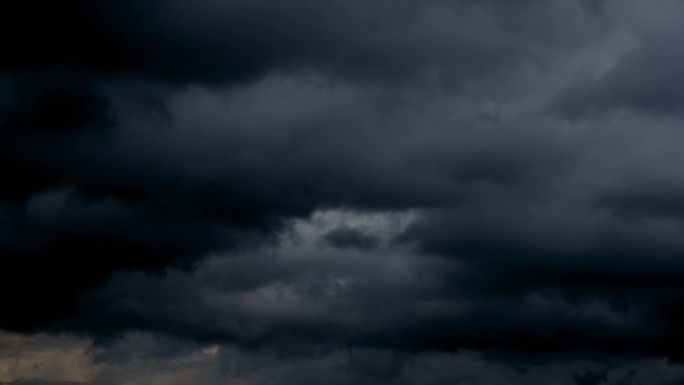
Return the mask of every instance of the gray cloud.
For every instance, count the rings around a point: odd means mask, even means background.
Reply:
[[[255,383],[347,383],[352,379],[369,383],[503,383],[509,376],[522,383],[630,384],[652,377],[650,383],[677,383],[682,373],[666,371],[658,359],[681,359],[684,287],[681,146],[679,20],[683,7],[674,1],[485,0],[328,2],[298,1],[90,2],[8,2],[0,7],[5,59],[0,61],[0,242],[1,329],[27,333],[72,333],[98,340],[99,362],[126,362],[137,346],[149,353],[141,361],[173,363],[154,367],[168,370],[200,349],[233,349]],[[180,342],[175,346],[146,342],[136,345],[136,331]],[[117,383],[103,372],[89,379],[34,377],[52,381]],[[450,371],[451,356],[492,370]],[[30,384],[31,371],[1,381]],[[202,363],[184,381],[199,381]],[[208,365],[211,384],[218,366]],[[533,365],[532,375],[515,371]],[[462,357],[464,348],[481,358]],[[20,30],[8,20],[22,20]]]

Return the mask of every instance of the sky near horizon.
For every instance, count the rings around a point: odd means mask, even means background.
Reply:
[[[0,8],[0,385],[305,385],[309,384],[486,385],[671,385],[684,383],[684,22],[684,2],[673,0],[87,0],[1,2]]]

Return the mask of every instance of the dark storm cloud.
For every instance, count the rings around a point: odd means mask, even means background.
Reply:
[[[607,380],[607,373],[600,371],[586,371],[588,372],[578,373],[574,374],[573,377],[578,385],[597,385]]]
[[[431,71],[458,78],[496,67],[518,55],[529,54],[524,46],[517,44],[491,23],[498,14],[484,14],[477,3],[431,1],[427,2],[374,0],[367,2],[350,3],[336,0],[324,3],[302,0],[285,3],[274,1],[238,1],[223,2],[207,0],[197,2],[107,1],[96,4],[85,1],[72,0],[58,3],[44,1],[10,2],[3,5],[3,34],[6,38],[5,58],[1,67],[15,72],[57,66],[66,66],[104,74],[127,72],[176,81],[247,81],[273,70],[304,70],[317,66],[336,73],[372,79],[399,79],[422,77]]]
[[[91,202],[70,191],[48,191],[31,197],[22,209],[8,208],[11,224],[2,249],[5,258],[1,288],[6,292],[19,290],[22,294],[6,298],[7,311],[2,318],[4,327],[17,328],[32,328],[65,311],[73,311],[71,300],[76,292],[101,280],[113,269],[137,268],[162,269],[169,263],[189,264],[213,248],[236,244],[238,237],[243,245],[249,242],[250,233],[235,227],[214,221],[191,222],[171,221],[160,223],[148,215],[113,199]],[[35,285],[47,287],[48,291],[37,290]]]
[[[19,131],[34,131],[48,133],[64,133],[75,132],[85,129],[90,125],[100,125],[105,122],[99,121],[106,116],[108,104],[105,98],[96,91],[87,77],[72,70],[66,69],[51,69],[24,76],[19,76],[15,81],[14,99],[10,105],[5,107],[3,125],[11,129]]]
[[[564,360],[593,354],[600,361],[646,357],[682,358],[684,280],[682,175],[679,55],[676,50],[681,6],[673,1],[384,1],[149,1],[8,2],[0,7],[4,45],[0,83],[0,155],[3,187],[0,191],[0,290],[4,295],[0,329],[85,333],[113,346],[126,332],[144,331],[296,357],[310,357],[318,352],[349,352],[346,372],[372,383],[384,380],[408,383],[404,375],[420,354],[475,349],[507,363]],[[633,381],[600,367],[575,374],[576,383]]]
[[[371,234],[367,234],[359,230],[348,228],[338,228],[324,235],[323,240],[331,246],[342,249],[353,248],[364,250],[372,249],[378,246],[379,240]]]
[[[66,157],[58,152],[67,150],[64,144],[74,140],[76,135],[91,131],[104,131],[110,123],[109,103],[89,77],[69,69],[52,69],[18,76],[6,84],[3,90],[8,96],[6,101],[0,108],[0,124],[2,128],[2,142],[0,146],[0,169],[6,181],[0,193],[0,198],[14,202],[24,200],[32,193],[64,182],[67,177],[64,172]]]
[[[504,138],[494,139],[500,129],[478,125],[456,136],[472,135],[470,150],[459,156],[448,155],[462,163],[455,170],[442,168],[438,160],[427,158],[420,147],[413,151],[409,138],[400,139],[396,148],[381,148],[390,129],[429,141],[431,133],[423,134],[401,120],[404,116],[389,119],[390,127],[370,126],[364,120],[387,121],[367,93],[342,84],[332,92],[305,80],[267,80],[250,88],[215,93],[190,89],[157,98],[156,104],[127,86],[109,85],[110,107],[114,121],[73,131],[51,129],[21,130],[8,123],[7,166],[12,182],[5,192],[7,201],[3,212],[7,229],[2,251],[8,255],[5,288],[16,287],[15,278],[30,273],[43,284],[56,288],[47,295],[44,307],[34,303],[45,294],[14,298],[4,326],[15,328],[32,327],[50,319],[68,304],[74,293],[99,281],[115,268],[162,268],[166,262],[185,260],[191,263],[203,254],[242,246],[282,228],[283,218],[305,215],[322,204],[355,205],[364,208],[403,208],[451,201],[450,194],[467,195],[451,182],[451,175],[482,161],[473,149],[480,147],[485,151],[511,151],[512,157],[545,157],[547,151],[519,153],[525,138],[507,145]],[[510,183],[497,180],[496,162],[464,178],[465,185],[491,179],[496,183]],[[433,152],[447,158],[448,148],[437,148]],[[414,161],[404,159],[406,152],[418,151]],[[539,178],[533,169],[530,177],[523,173],[515,179]],[[419,170],[426,166],[434,172],[419,175]],[[430,189],[420,189],[420,182],[435,186]],[[33,272],[35,265],[42,265],[46,268]],[[74,264],[90,272],[71,268]]]
[[[68,322],[99,326],[109,330],[123,330],[134,327],[192,337],[204,342],[222,341],[250,348],[262,346],[290,356],[311,353],[311,349],[329,349],[340,345],[367,348],[394,349],[401,354],[411,351],[453,351],[464,347],[504,352],[503,356],[538,357],[539,352],[554,353],[590,349],[610,356],[677,355],[678,333],[661,322],[677,321],[676,314],[667,314],[664,308],[678,292],[633,282],[609,283],[591,269],[577,272],[564,272],[564,266],[529,266],[526,272],[524,261],[514,270],[495,271],[495,265],[516,266],[516,262],[490,262],[491,266],[458,267],[440,258],[421,259],[396,249],[382,253],[349,252],[330,249],[323,253],[315,243],[285,247],[278,256],[249,255],[215,260],[191,275],[173,273],[162,279],[149,279],[142,275],[120,275],[101,290],[82,298],[83,313]],[[668,299],[658,302],[657,295],[668,295]],[[606,274],[620,275],[610,268]]]

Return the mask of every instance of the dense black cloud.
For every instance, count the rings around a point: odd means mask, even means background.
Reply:
[[[678,50],[680,4],[669,0],[651,1],[388,1],[115,1],[89,2],[10,1],[0,5],[3,57],[0,61],[0,256],[1,328],[15,331],[87,334],[112,345],[128,332],[143,331],[282,356],[303,357],[348,352],[344,371],[371,383],[387,380],[407,384],[404,373],[427,352],[454,352],[470,348],[509,365],[589,358],[604,362],[652,357],[683,359],[684,234],[681,161],[681,59]],[[600,365],[582,372],[565,369],[564,380],[584,384],[634,382],[628,371],[617,374]]]
[[[577,384],[578,385],[596,385],[601,383],[607,380],[607,373],[600,371],[586,371],[588,372],[574,374],[573,376]]]
[[[482,28],[460,12],[480,14],[473,3],[459,1],[447,2],[433,1],[425,2],[376,0],[355,4],[337,0],[325,3],[302,0],[286,3],[266,0],[257,2],[240,0],[227,2],[205,1],[196,2],[106,1],[96,4],[79,0],[57,3],[37,0],[26,2],[9,2],[3,5],[3,28],[0,32],[5,36],[5,58],[0,67],[12,71],[22,71],[64,66],[105,74],[130,73],[173,81],[216,81],[245,82],[274,70],[299,71],[314,67],[356,77],[397,80],[425,76],[427,71],[437,71],[449,76],[461,77],[499,66],[512,55],[525,55],[525,49],[494,37],[485,37],[485,44],[481,46],[468,36],[452,35],[453,41],[438,29],[443,26],[457,32],[467,27]],[[450,25],[443,13],[449,13],[470,26]]]

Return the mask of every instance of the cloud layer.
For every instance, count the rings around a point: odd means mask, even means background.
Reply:
[[[0,4],[3,56],[0,62],[0,243],[1,330],[28,335],[50,348],[56,335],[93,339],[101,357],[144,338],[144,344],[162,349],[157,337],[178,342],[177,357],[192,361],[199,350],[229,349],[257,376],[243,383],[266,383],[278,371],[281,383],[345,383],[355,376],[369,382],[497,384],[513,376],[518,383],[637,384],[652,375],[650,383],[675,384],[681,376],[684,312],[684,197],[682,106],[681,4],[675,1],[486,0],[252,1],[33,1]],[[105,378],[20,374],[3,376],[5,383],[30,385],[21,378],[100,384]],[[206,383],[218,382],[224,366],[208,363]],[[158,371],[168,370],[161,351],[150,353]],[[199,369],[185,381],[202,381]],[[295,367],[311,377],[294,376]]]

